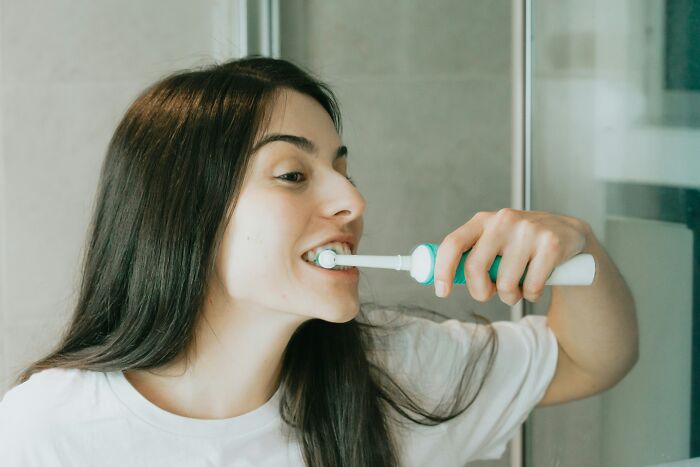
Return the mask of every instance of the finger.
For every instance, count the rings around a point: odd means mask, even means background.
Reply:
[[[483,235],[472,249],[465,262],[465,275],[466,281],[470,295],[476,300],[482,302],[488,301],[496,292],[496,286],[491,280],[488,274],[489,270],[500,251],[501,245],[493,240],[493,237],[484,239]]]
[[[523,286],[523,297],[527,300],[534,303],[538,301],[544,291],[545,283],[551,273],[556,265],[557,257],[557,253],[539,247],[529,264],[526,277]]]
[[[437,293],[438,282],[445,283],[445,293],[437,296],[447,297],[451,291],[457,267],[463,253],[469,249],[478,239],[483,231],[483,218],[482,213],[477,213],[472,219],[445,237],[441,244],[439,245],[434,270],[434,279]]]
[[[500,300],[510,306],[517,304],[523,296],[519,283],[526,267],[532,256],[532,251],[527,250],[524,244],[513,244],[505,249],[498,269],[496,287]]]

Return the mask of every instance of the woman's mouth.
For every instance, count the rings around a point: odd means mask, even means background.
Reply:
[[[351,247],[347,243],[333,242],[313,249],[308,251],[302,255],[302,259],[306,262],[322,269],[326,269],[319,265],[316,260],[321,252],[329,249],[340,255],[348,255],[352,254]],[[332,270],[345,270],[352,269],[355,267],[337,265]]]
[[[336,266],[331,269],[327,269],[317,264],[316,259],[321,251],[328,249],[334,250],[337,254],[347,255],[352,254],[350,246],[345,243],[333,242],[308,251],[302,255],[302,260],[308,265],[310,270],[314,270],[322,274],[327,277],[348,278],[355,280],[359,277],[359,268],[352,266]]]

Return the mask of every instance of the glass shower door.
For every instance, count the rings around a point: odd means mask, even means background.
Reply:
[[[531,209],[577,216],[587,221],[623,274],[635,297],[640,333],[640,360],[627,376],[613,388],[594,397],[536,410],[525,426],[525,466],[591,466],[614,467],[663,465],[700,456],[700,0],[597,0],[586,2],[551,0],[532,0],[531,45]],[[527,304],[527,313],[545,314],[549,296],[534,305]]]

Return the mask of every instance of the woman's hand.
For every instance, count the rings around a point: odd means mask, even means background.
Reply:
[[[437,296],[445,297],[449,295],[460,258],[463,253],[472,248],[465,262],[465,278],[470,295],[479,302],[487,302],[497,291],[504,304],[515,305],[522,297],[531,302],[536,302],[544,291],[544,284],[555,267],[583,251],[590,228],[588,224],[577,218],[536,211],[523,211],[505,208],[495,212],[479,212],[466,223],[446,236],[439,246],[434,273]],[[497,255],[502,256],[495,285],[488,276],[488,271]],[[528,271],[521,291],[519,283],[527,265]],[[440,281],[446,286],[442,294]]]

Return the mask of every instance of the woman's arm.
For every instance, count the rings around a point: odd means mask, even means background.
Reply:
[[[485,302],[497,293],[505,304],[513,305],[522,298],[535,303],[543,293],[546,280],[557,265],[580,253],[591,253],[596,261],[596,276],[591,286],[553,286],[552,300],[548,313],[548,324],[558,339],[558,360],[555,375],[540,405],[558,403],[590,396],[613,386],[633,367],[638,357],[638,333],[634,302],[628,288],[619,272],[598,241],[587,223],[577,218],[539,211],[521,211],[504,207],[496,212],[479,212],[467,222],[446,236],[439,247],[435,267],[436,294],[445,298],[451,291],[457,265],[463,252],[471,249],[464,266],[467,288],[474,299]],[[498,254],[502,255],[496,284],[488,276],[489,268]],[[518,283],[528,266],[522,288]]]
[[[553,286],[551,302],[548,311],[548,324],[555,334],[559,343],[559,358],[555,375],[538,407],[587,397],[612,387],[626,375],[638,360],[638,326],[633,298],[622,276],[593,233],[591,227],[585,224],[586,232],[586,245],[581,253],[592,253],[596,262],[596,276],[592,285],[584,287],[572,286]]]

